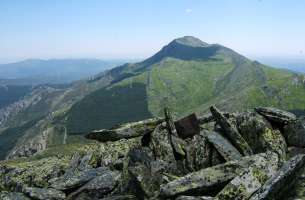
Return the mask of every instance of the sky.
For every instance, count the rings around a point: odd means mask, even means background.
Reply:
[[[218,43],[233,49],[242,54],[251,58],[272,57],[304,59],[305,50],[305,1],[299,0],[23,0],[0,0],[0,64],[30,58],[89,58],[112,59],[130,59],[145,58],[154,54],[173,39],[187,35],[195,36],[208,43]]]

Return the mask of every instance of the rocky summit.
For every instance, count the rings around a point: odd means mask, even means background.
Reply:
[[[277,199],[305,199],[305,119],[297,117],[291,113],[271,107],[258,107],[250,111],[231,113],[223,112],[212,105],[209,114],[198,116],[192,114],[179,119],[175,119],[168,108],[164,109],[164,117],[148,119],[143,121],[121,124],[110,129],[96,130],[89,133],[84,137],[96,141],[91,143],[77,146],[65,145],[73,154],[65,154],[48,149],[32,157],[4,161],[0,162],[0,199],[11,200],[54,200],[73,199],[80,200],[95,199],[114,200],[137,199],[165,199],[188,200],[213,199],[217,200],[236,199],[242,200]]]

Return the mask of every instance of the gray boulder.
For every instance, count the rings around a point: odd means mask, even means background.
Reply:
[[[49,188],[40,188],[30,187],[26,187],[24,188],[23,189],[23,193],[32,198],[38,200],[62,200],[66,198],[66,194],[61,191],[55,189]]]

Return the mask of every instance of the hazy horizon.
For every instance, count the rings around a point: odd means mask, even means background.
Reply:
[[[288,69],[296,71],[305,73],[305,58],[295,57],[282,57],[254,56],[250,56],[249,59],[257,61],[263,64],[278,68]],[[51,58],[27,58],[23,59],[13,60],[6,62],[1,62],[0,60],[0,65],[2,65],[16,63],[28,60],[42,60],[46,61],[51,60],[67,60],[90,59],[95,60],[95,59],[103,61],[112,61],[126,63],[133,63],[141,61],[146,59],[150,56],[146,57],[140,58],[108,58],[80,57],[73,57]]]

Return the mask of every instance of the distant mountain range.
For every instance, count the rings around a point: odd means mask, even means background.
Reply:
[[[123,63],[123,61],[116,60],[108,61],[101,60],[95,59],[52,59],[48,60],[34,59],[30,59],[19,62],[7,64],[0,64],[0,84],[13,85],[27,85],[50,84],[57,84],[70,83],[70,82],[89,77],[104,70],[109,69]]]
[[[305,56],[303,59],[299,58],[287,58],[269,57],[262,57],[264,58],[259,58],[260,61],[265,64],[279,68],[283,68],[291,70],[296,72],[305,73]]]
[[[11,157],[27,156],[52,146],[62,144],[84,142],[83,138],[79,140],[79,135],[95,129],[109,128],[119,123],[138,120],[155,116],[162,116],[162,109],[166,106],[171,108],[176,116],[181,116],[195,111],[199,114],[205,113],[210,105],[216,104],[220,109],[230,111],[240,111],[258,106],[274,106],[288,110],[305,110],[305,78],[303,74],[285,70],[272,68],[249,59],[226,47],[216,44],[207,44],[194,37],[187,36],[172,41],[153,56],[141,62],[130,64],[125,64],[94,76],[90,79],[74,82],[68,87],[64,88],[49,86],[40,86],[35,88],[24,98],[0,110],[0,158],[7,156]]]
[[[15,102],[29,93],[38,85],[47,84],[52,85],[52,87],[68,87],[63,85],[75,81],[88,78],[102,71],[106,70],[123,63],[125,61],[116,60],[106,61],[95,59],[52,59],[48,60],[34,59],[30,59],[19,62],[7,64],[0,64],[0,109],[3,107]]]

